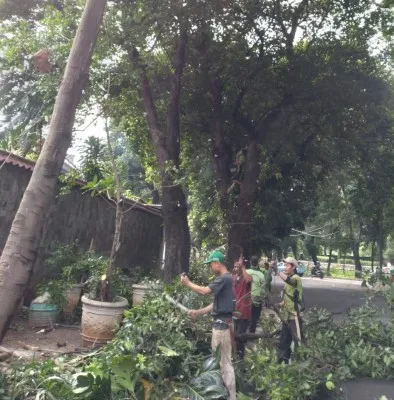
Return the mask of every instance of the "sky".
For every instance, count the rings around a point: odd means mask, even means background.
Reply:
[[[84,141],[90,136],[94,136],[99,137],[104,139],[106,135],[105,136],[104,123],[104,119],[100,117],[96,118],[98,113],[93,113],[86,117],[85,120],[81,126],[76,127],[73,136],[73,140],[72,145],[68,151],[67,155],[69,160],[70,161],[77,166],[80,164],[80,148]]]

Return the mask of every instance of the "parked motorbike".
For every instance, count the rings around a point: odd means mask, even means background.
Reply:
[[[319,277],[321,279],[325,278],[324,277],[324,273],[321,268],[321,266],[319,262],[317,262],[312,268],[311,272],[311,276],[314,277]]]

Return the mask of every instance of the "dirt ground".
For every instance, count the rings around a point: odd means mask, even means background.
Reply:
[[[25,345],[36,347],[42,349],[55,350],[63,353],[72,352],[77,348],[81,348],[82,344],[82,341],[79,327],[66,328],[64,327],[55,327],[52,331],[45,333],[37,333],[42,329],[38,328],[32,329],[28,326],[28,321],[18,321],[17,327],[12,326],[7,333],[2,343],[2,346],[10,350],[19,350],[26,349]],[[65,346],[58,347],[58,343],[60,345],[65,344]]]

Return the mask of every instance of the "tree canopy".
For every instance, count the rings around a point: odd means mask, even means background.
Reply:
[[[109,2],[79,115],[81,119],[105,98],[109,107],[105,110],[113,126],[125,133],[145,172],[144,179],[159,189],[166,216],[177,203],[187,209],[192,241],[197,246],[217,247],[227,245],[229,263],[238,256],[280,248],[281,241],[288,237],[292,228],[303,229],[322,210],[326,183],[338,197],[337,176],[345,180],[342,193],[347,199],[373,197],[374,190],[382,190],[382,200],[390,197],[389,191],[390,165],[379,160],[389,158],[392,141],[392,72],[388,66],[390,54],[391,2],[378,5],[365,0],[336,1],[246,1],[182,2],[148,0],[132,1]],[[8,121],[2,135],[9,148],[18,149],[31,138],[30,152],[39,143],[53,106],[58,79],[63,72],[66,57],[81,9],[81,1],[64,0],[61,8],[52,2],[37,2],[37,6],[17,13],[8,6],[0,34],[3,93],[1,106]],[[370,214],[361,225],[378,229],[377,214],[387,212],[373,200],[373,206],[365,200],[362,207]],[[47,51],[48,70],[43,73],[34,65],[34,56],[42,49]],[[179,265],[168,276],[173,277],[186,262],[187,251],[181,260],[173,258],[171,263]],[[351,208],[359,225],[361,212],[354,203]],[[179,188],[167,198],[163,188]],[[182,231],[185,236],[189,229],[180,215]],[[181,242],[175,246],[188,247],[188,242]]]

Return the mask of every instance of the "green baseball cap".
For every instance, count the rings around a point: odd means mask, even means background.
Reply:
[[[225,259],[225,257],[223,253],[217,250],[212,252],[206,261],[204,261],[204,264],[209,264],[212,262],[219,262],[223,263]]]

